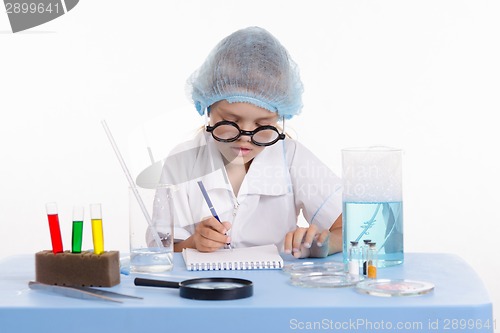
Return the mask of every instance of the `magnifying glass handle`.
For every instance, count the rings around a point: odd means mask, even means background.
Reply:
[[[136,278],[134,280],[134,284],[137,286],[162,287],[169,288],[180,288],[179,282],[165,281],[149,279],[141,278]]]

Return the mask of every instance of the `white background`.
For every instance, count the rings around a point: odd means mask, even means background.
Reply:
[[[70,248],[71,211],[73,204],[103,203],[106,248],[126,251],[128,244],[128,185],[99,122],[105,118],[134,175],[149,163],[146,147],[151,146],[156,159],[163,158],[172,146],[183,140],[203,123],[186,97],[184,80],[199,66],[216,43],[235,30],[252,25],[264,27],[281,40],[300,67],[305,88],[303,113],[288,123],[296,131],[296,136],[340,175],[340,149],[353,146],[385,145],[403,148],[405,252],[444,252],[458,254],[474,267],[485,283],[496,305],[500,300],[500,286],[495,281],[500,267],[498,256],[500,166],[498,121],[493,120],[500,109],[500,1],[330,1],[168,1],[84,0],[63,17],[22,33],[12,34],[6,13],[0,12],[0,196],[0,257],[51,248],[44,205],[50,200],[58,203],[65,247]],[[83,248],[92,248],[88,223]]]

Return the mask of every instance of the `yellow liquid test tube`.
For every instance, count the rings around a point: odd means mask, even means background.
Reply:
[[[104,251],[104,242],[103,229],[101,209],[101,204],[91,204],[90,207],[91,224],[92,228],[92,233],[94,249],[94,254],[102,254]]]

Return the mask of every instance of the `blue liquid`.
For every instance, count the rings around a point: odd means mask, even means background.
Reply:
[[[376,243],[378,251],[378,267],[384,267],[396,265],[402,263],[404,258],[403,249],[403,213],[402,202],[343,202],[343,254],[344,262],[347,262],[348,256],[348,244],[352,241],[358,241],[360,246],[364,245],[363,240],[368,239]]]

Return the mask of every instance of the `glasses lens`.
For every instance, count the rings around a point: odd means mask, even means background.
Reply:
[[[213,130],[213,136],[220,140],[231,140],[235,139],[239,136],[240,132],[238,128],[234,126],[226,124],[218,126]]]
[[[264,129],[258,131],[254,133],[253,137],[253,141],[259,144],[267,144],[273,142],[278,138],[279,134],[276,130],[272,129]]]

